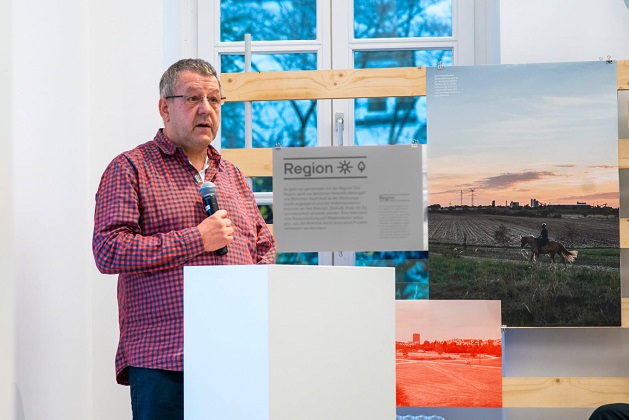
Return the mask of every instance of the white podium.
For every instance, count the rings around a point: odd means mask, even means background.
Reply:
[[[185,355],[184,396],[185,420],[230,419],[314,420],[353,419],[371,419],[386,420],[395,418],[395,304],[393,268],[261,265],[255,266],[184,267],[184,351]]]

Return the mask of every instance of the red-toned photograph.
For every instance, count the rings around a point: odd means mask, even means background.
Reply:
[[[396,305],[396,405],[407,407],[435,407],[502,408],[502,361],[501,310],[500,301],[420,300],[397,300]]]

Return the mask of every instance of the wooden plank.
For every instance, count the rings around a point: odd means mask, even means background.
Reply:
[[[618,80],[617,90],[629,90],[629,60],[622,60],[617,62],[617,82]]]
[[[221,155],[240,169],[246,177],[258,176],[265,177],[272,177],[272,148],[254,148],[250,149],[221,149]],[[266,224],[272,233],[273,233],[273,224]]]
[[[223,157],[235,165],[244,173],[246,177],[272,177],[272,148],[253,148],[251,149],[222,149],[221,154]]]
[[[287,72],[262,72],[222,73],[220,77],[225,97],[227,102],[273,100],[326,99],[341,99],[367,97],[389,97],[426,96],[426,69],[419,67],[406,67],[404,68],[364,69],[297,71]]]
[[[619,220],[620,242],[620,249],[629,248],[629,218],[620,218]]]
[[[593,377],[576,377],[570,378],[544,377],[528,378],[520,377],[514,378],[504,377],[503,382],[503,406],[510,408],[520,407],[541,408],[565,408],[596,407],[609,403],[629,400],[629,378]]]
[[[621,327],[625,328],[629,328],[629,298],[621,298]]]
[[[402,68],[370,69],[325,70],[281,72],[262,72],[222,73],[220,77],[227,102],[274,100],[323,99],[343,99],[363,97],[426,96],[426,67],[404,67]],[[629,60],[616,61],[617,69],[617,90],[629,90]]]
[[[618,152],[618,161],[619,169],[629,169],[629,139],[619,139]]]

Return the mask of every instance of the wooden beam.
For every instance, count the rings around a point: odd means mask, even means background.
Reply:
[[[221,149],[221,155],[240,169],[246,177],[273,177],[272,168],[272,148],[253,148],[251,149]]]
[[[426,67],[404,67],[402,68],[369,69],[325,70],[296,71],[288,72],[262,72],[222,73],[220,77],[227,103],[228,102],[279,100],[322,99],[343,99],[365,97],[391,97],[426,96]],[[629,90],[629,60],[616,61],[617,71],[617,90]]]
[[[570,378],[542,377],[529,378],[519,377],[504,377],[503,382],[503,406],[507,408],[524,407],[555,408],[597,407],[604,404],[629,400],[629,378],[601,377],[574,377]]]
[[[246,177],[272,177],[272,148],[254,148],[250,149],[221,149],[221,155],[240,169]],[[273,224],[266,224],[272,233],[273,233]]]
[[[629,139],[619,139],[618,152],[618,161],[619,169],[629,169]]]
[[[405,68],[324,70],[281,72],[260,72],[224,73],[219,76],[227,102],[274,100],[327,99],[341,99],[367,97],[389,97],[426,96],[426,68],[414,67]]]
[[[617,79],[618,81],[617,90],[629,90],[629,60],[622,60],[617,62]]]
[[[622,249],[629,248],[629,218],[620,218],[619,221],[619,228],[620,244],[620,248]]]
[[[621,298],[621,327],[625,328],[629,328],[629,298]]]

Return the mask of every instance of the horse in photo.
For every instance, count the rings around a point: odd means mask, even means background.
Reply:
[[[531,248],[530,262],[535,262],[538,258],[539,254],[549,254],[550,257],[553,263],[555,263],[555,256],[559,255],[562,259],[564,266],[566,266],[566,261],[572,263],[577,257],[578,251],[575,250],[569,251],[559,242],[551,240],[540,248],[538,248],[537,242],[537,238],[531,235],[521,236],[521,248],[524,248],[528,244]]]

